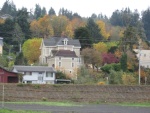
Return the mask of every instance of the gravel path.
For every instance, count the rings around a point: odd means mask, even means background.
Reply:
[[[14,110],[31,110],[42,111],[46,111],[52,113],[150,113],[150,107],[134,107],[124,106],[108,105],[101,104],[99,105],[91,105],[75,106],[69,107],[53,106],[40,105],[32,104],[33,105],[29,104],[5,104],[5,108],[11,109]],[[1,106],[0,106],[1,109],[3,107]]]

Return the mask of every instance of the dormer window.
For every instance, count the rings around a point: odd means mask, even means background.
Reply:
[[[68,41],[68,39],[66,37],[64,40],[64,45],[67,45]]]

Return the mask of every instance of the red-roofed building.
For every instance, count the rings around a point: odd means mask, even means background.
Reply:
[[[5,69],[1,67],[0,68],[0,83],[18,83],[19,79],[18,78],[18,73],[12,72]]]

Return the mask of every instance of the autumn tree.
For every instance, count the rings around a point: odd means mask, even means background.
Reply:
[[[102,59],[104,65],[105,64],[118,63],[119,61],[119,59],[115,57],[115,55],[111,53],[103,53],[102,56],[103,61]]]
[[[33,20],[30,24],[30,29],[32,33],[32,37],[41,37],[40,34],[40,26],[38,21],[37,20]]]
[[[39,19],[38,21],[40,30],[40,34],[42,38],[46,38],[50,36],[53,36],[54,31],[53,30],[50,19],[50,16],[49,15],[45,15],[44,17]]]
[[[100,33],[107,41],[110,36],[110,34],[106,31],[106,27],[104,22],[100,20],[99,20],[96,22],[100,30]]]
[[[54,31],[54,36],[62,36],[64,31],[65,31],[69,21],[67,17],[65,16],[60,16],[62,15],[58,16],[52,16],[50,21],[52,22],[52,27]]]
[[[96,67],[98,71],[98,68],[102,63],[101,53],[94,49],[90,48],[86,48],[82,50],[81,53],[83,55],[85,64],[88,64],[86,65],[91,64],[92,64],[92,65],[94,71],[94,67]]]
[[[108,49],[106,43],[102,42],[98,42],[100,43],[93,44],[94,49],[95,49],[101,53],[107,53]]]
[[[28,39],[28,40],[24,42],[22,49],[23,51],[23,55],[27,60],[29,64],[33,63],[38,62],[40,54],[40,50],[39,50],[41,43],[42,39],[40,38],[34,38],[32,39]]]

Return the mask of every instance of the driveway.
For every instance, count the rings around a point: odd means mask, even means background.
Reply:
[[[54,106],[38,105],[34,104],[30,105],[32,104],[7,104],[9,103],[5,104],[5,108],[15,110],[29,110],[44,111],[52,113],[150,113],[150,107],[133,107],[125,106],[109,105],[105,104],[95,105],[88,105],[74,106],[70,107]],[[0,106],[1,109],[3,107],[1,106]]]

